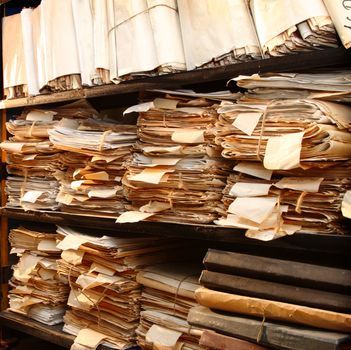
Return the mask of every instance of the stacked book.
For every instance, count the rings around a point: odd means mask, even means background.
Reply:
[[[188,322],[192,325],[217,332],[217,334],[210,332],[203,335],[203,344],[211,344],[217,338],[220,344],[227,344],[219,349],[233,349],[236,343],[240,349],[252,349],[248,347],[239,347],[237,338],[262,345],[279,349],[343,349],[349,347],[351,343],[350,331],[351,327],[351,306],[350,292],[351,271],[342,269],[289,261],[214,250],[209,250],[204,260],[205,269],[202,273],[200,280],[202,287],[195,291],[196,299],[201,306],[193,308],[189,313]]]
[[[228,177],[223,199],[227,214],[215,223],[220,225],[247,228],[247,236],[264,240],[269,240],[296,232],[315,233],[347,233],[347,224],[343,216],[350,216],[343,208],[348,206],[348,194],[351,187],[350,171],[351,147],[351,109],[348,105],[329,100],[348,100],[348,90],[350,86],[340,74],[325,73],[321,74],[288,75],[282,74],[266,76],[262,78],[257,75],[250,77],[239,77],[235,79],[240,87],[245,87],[250,89],[237,103],[220,106],[217,111],[220,115],[217,125],[216,142],[223,147],[222,156],[237,161],[232,174]]]
[[[77,336],[75,343],[93,350],[100,342],[117,349],[124,349],[132,346],[136,340],[135,331],[139,323],[141,288],[140,284],[136,282],[136,275],[139,268],[169,260],[178,256],[175,247],[180,245],[173,241],[151,236],[146,237],[125,235],[121,234],[117,237],[104,236],[100,237],[90,235],[65,227],[58,227],[57,231],[60,241],[58,247],[63,250],[58,265],[59,274],[69,280],[70,290],[68,304],[69,308],[64,317],[64,331]]]
[[[30,229],[22,227],[10,230],[9,239],[12,249],[11,253],[16,253],[19,258],[19,262],[13,266],[13,276],[8,284],[12,287],[9,293],[9,310],[29,317],[38,321],[49,325],[53,325],[61,323],[65,312],[67,299],[69,292],[69,287],[66,279],[58,275],[56,260],[60,255],[62,249],[56,248],[56,242],[57,234],[50,232],[43,232],[42,229],[38,230]]]
[[[83,119],[98,113],[91,106],[84,101],[78,101],[66,105],[48,110],[31,110],[25,111],[14,119],[9,120],[6,124],[6,128],[11,135],[8,140],[1,143],[0,147],[7,152],[7,171],[9,175],[6,184],[6,192],[8,196],[8,201],[7,206],[12,207],[21,207],[26,210],[32,209],[51,210],[58,210],[59,204],[56,200],[59,187],[59,183],[56,177],[59,171],[64,171],[66,167],[63,162],[62,155],[62,151],[56,148],[49,139],[49,131],[59,124],[62,117],[74,123],[74,119]]]
[[[49,131],[50,140],[57,149],[67,152],[62,156],[62,161],[66,168],[65,172],[57,172],[57,177],[60,181],[60,189],[57,196],[57,202],[61,204],[61,211],[91,215],[110,216],[116,217],[125,210],[126,200],[124,199],[121,181],[126,169],[124,163],[130,158],[131,148],[137,138],[135,126],[115,124],[94,119],[87,119],[78,121],[64,120]]]
[[[209,223],[217,218],[222,206],[220,201],[227,176],[231,168],[232,164],[220,156],[221,147],[214,143],[214,126],[217,120],[217,114],[214,108],[217,102],[208,99],[166,95],[165,98],[157,98],[153,101],[136,106],[126,111],[140,111],[137,124],[138,128],[138,140],[136,144],[132,159],[128,165],[128,169],[123,179],[124,192],[126,197],[131,203],[129,211],[118,218],[118,222],[133,222],[144,219],[182,223]]]
[[[175,264],[165,264],[152,266],[142,269],[137,276],[137,280],[143,287],[140,301],[142,310],[141,313],[140,324],[137,330],[137,343],[144,349],[173,349],[200,350],[205,348],[199,345],[199,339],[203,330],[196,327],[191,327],[186,321],[190,308],[196,306],[195,295],[195,291],[199,286],[198,282],[199,272],[198,266],[190,263],[179,263]]]

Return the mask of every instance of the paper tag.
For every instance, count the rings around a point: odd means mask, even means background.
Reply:
[[[132,176],[128,178],[128,180],[133,181],[137,181],[154,184],[158,184],[160,183],[162,178],[166,173],[170,172],[174,172],[175,169],[168,168],[164,168],[150,167],[152,168],[147,168],[143,169],[141,173]]]
[[[280,169],[287,170],[296,168],[300,166],[300,156],[302,147],[302,143],[304,132],[299,132],[276,137],[272,137],[268,138],[263,164],[266,169],[276,170]]]
[[[49,111],[33,110],[29,112],[26,117],[26,120],[31,121],[35,121],[50,122],[54,119],[53,118],[55,114],[56,116],[57,112]]]
[[[236,214],[242,217],[246,218],[250,220],[258,223],[262,223],[273,210],[277,203],[277,197],[238,197],[231,203],[228,209],[228,213]]]
[[[270,180],[273,172],[274,171],[266,169],[261,163],[249,162],[239,162],[233,169],[233,170],[256,177],[267,180]]]
[[[181,332],[176,331],[153,324],[147,332],[146,335],[145,339],[147,343],[155,344],[154,345],[154,349],[170,349],[168,350],[174,349],[178,341],[182,334]]]
[[[273,185],[281,189],[291,189],[299,191],[308,192],[313,192],[315,193],[319,191],[319,189],[320,185],[323,180],[323,178],[310,177],[284,177],[282,179]]]
[[[116,223],[133,223],[141,221],[146,219],[146,218],[150,217],[155,214],[153,213],[148,213],[136,211],[129,211],[122,214],[117,218]]]
[[[264,196],[268,195],[271,184],[248,183],[243,182],[238,182],[233,185],[229,193],[229,195],[237,197],[249,197]]]
[[[233,126],[242,131],[246,134],[250,136],[251,136],[256,127],[259,122],[259,121],[263,114],[262,112],[251,112],[247,113],[241,113],[238,115],[233,123]]]
[[[157,98],[153,100],[154,108],[161,109],[168,109],[173,110],[177,108],[178,100],[172,99]]]
[[[205,141],[204,134],[205,130],[191,129],[180,129],[178,130],[173,132],[172,136],[171,137],[172,141],[179,143],[184,143],[188,144],[193,143],[204,143]]]
[[[67,262],[75,266],[79,265],[82,263],[84,256],[84,251],[78,250],[69,249],[67,250],[62,251],[61,256],[62,259]]]
[[[23,197],[20,199],[21,201],[26,202],[35,203],[42,194],[46,192],[44,191],[38,191],[32,190],[34,191],[29,191],[25,193]]]
[[[89,241],[88,238],[87,238],[83,236],[78,236],[70,234],[63,239],[63,240],[57,244],[57,248],[64,250],[72,249],[75,250],[79,249],[79,247],[83,244],[88,242]]]

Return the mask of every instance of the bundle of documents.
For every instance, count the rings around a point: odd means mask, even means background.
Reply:
[[[230,83],[235,83],[240,87],[247,89],[248,91],[244,96],[239,99],[243,102],[261,104],[262,100],[265,102],[277,99],[314,99],[335,101],[342,102],[350,102],[350,86],[351,70],[334,70],[332,71],[324,70],[319,72],[303,73],[277,73],[261,75],[255,74],[248,76],[239,76],[231,80]]]
[[[231,163],[220,157],[220,148],[214,144],[214,127],[217,117],[212,101],[201,99],[194,99],[187,97],[169,98],[157,98],[153,101],[129,108],[126,112],[135,111],[141,111],[137,122],[139,139],[136,145],[132,160],[128,165],[128,170],[123,179],[124,191],[126,198],[133,203],[128,207],[131,211],[121,215],[116,222],[133,222],[148,218],[151,220],[188,223],[208,223],[213,221],[221,210],[221,192],[224,186],[227,175],[231,167]]]
[[[256,30],[263,52],[268,53],[273,56],[280,56],[291,53],[307,51],[324,47],[338,47],[336,32],[332,20],[322,0],[313,0],[308,2],[301,0],[283,0],[279,1],[251,0],[250,5],[251,10],[254,19]]]
[[[351,271],[338,268],[333,268],[297,262],[210,249],[204,259],[205,270],[201,273],[200,284],[205,287],[197,289],[195,293],[196,299],[202,306],[193,308],[189,314],[188,321],[193,325],[217,331],[219,335],[208,334],[203,341],[207,344],[213,336],[221,341],[221,333],[235,339],[222,339],[224,343],[238,341],[239,338],[279,349],[299,349],[303,348],[314,349],[338,349],[342,345],[350,345],[351,337],[345,333],[350,333],[351,324],[350,305]],[[246,350],[247,344],[240,344]],[[263,319],[254,319],[252,315]],[[287,323],[282,324],[273,320]]]
[[[85,213],[91,215],[116,216],[125,210],[126,202],[124,198],[121,180],[126,170],[124,163],[130,158],[131,148],[137,138],[135,126],[107,123],[93,119],[89,119],[80,121],[63,119],[55,128],[49,131],[50,140],[56,148],[66,151],[62,158],[63,163],[67,170],[56,174],[61,184],[60,190],[57,196],[57,202],[62,204],[61,211]]]
[[[19,258],[19,263],[13,266],[14,273],[9,283],[12,288],[9,295],[10,310],[27,316],[45,324],[54,325],[62,322],[69,290],[67,280],[61,276],[58,276],[56,260],[60,255],[61,250],[56,247],[56,241],[57,235],[53,233],[45,232],[20,227],[10,231],[9,240],[12,247],[11,253],[16,253]]]
[[[57,180],[57,173],[64,171],[66,167],[63,161],[63,153],[52,144],[49,139],[49,130],[57,126],[62,118],[68,118],[74,123],[73,119],[83,120],[98,113],[86,101],[78,101],[66,105],[48,110],[26,110],[14,119],[9,120],[6,124],[6,128],[12,136],[8,140],[1,143],[0,147],[7,152],[7,171],[10,176],[7,178],[6,189],[8,196],[8,206],[22,207],[26,210],[31,209],[47,209],[54,210],[60,206],[55,199],[58,193],[59,184]]]
[[[347,209],[349,201],[347,194],[351,185],[349,177],[351,153],[351,109],[348,105],[314,98],[335,93],[349,93],[349,84],[346,77],[338,73],[334,76],[330,73],[319,74],[279,74],[262,77],[257,75],[235,78],[239,86],[251,89],[236,103],[225,103],[216,110],[220,113],[216,133],[216,142],[223,147],[222,155],[227,158],[240,161],[233,168],[234,172],[228,177],[222,200],[227,214],[215,223],[221,225],[245,228],[247,237],[269,240],[296,232],[315,233],[349,233],[343,216],[351,217]],[[306,94],[306,98],[297,98],[299,93]]]
[[[172,259],[179,252],[174,252],[177,243],[172,240],[161,239],[153,236],[148,237],[121,235],[117,237],[104,236],[100,237],[85,234],[66,227],[59,227],[57,231],[61,240],[57,247],[62,248],[61,260],[58,261],[59,274],[69,280],[71,290],[68,302],[70,307],[64,318],[65,322],[64,331],[78,336],[74,343],[86,346],[90,349],[94,349],[101,342],[117,349],[125,349],[135,343],[135,330],[138,326],[139,312],[140,285],[134,280],[138,269],[151,264],[155,264]],[[90,337],[84,336],[87,332],[97,336],[98,342],[84,343]]]
[[[199,343],[199,337],[201,336],[202,330],[195,327],[190,327],[186,320],[190,308],[196,305],[194,298],[194,293],[198,286],[199,267],[191,264],[179,263],[181,264],[165,264],[152,266],[142,269],[137,276],[137,282],[143,285],[141,300],[141,315],[140,324],[137,330],[137,339],[138,343],[143,349],[176,348],[199,350],[204,349]]]
[[[182,0],[178,0],[179,12],[187,69],[190,70],[200,67],[213,67],[236,63],[249,60],[262,58],[260,47],[251,15],[246,0],[221,0],[217,1],[205,0],[194,0],[190,1]]]

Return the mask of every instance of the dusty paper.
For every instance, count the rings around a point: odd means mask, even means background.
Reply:
[[[277,203],[277,197],[237,197],[231,204],[228,209],[228,213],[236,214],[240,216],[248,219],[257,223],[262,223],[270,214],[273,210]]]
[[[71,234],[69,235],[67,235],[57,246],[57,248],[64,250],[72,249],[74,250],[78,250],[79,247],[83,244],[89,242],[89,238],[82,236],[78,236]]]
[[[267,300],[214,291],[201,287],[195,291],[195,298],[199,304],[211,308],[230,312],[243,314],[290,322],[308,325],[314,327],[350,333],[351,329],[351,315],[324,310],[303,306],[286,303]]]
[[[173,110],[177,108],[177,105],[179,101],[174,99],[157,98],[153,100],[154,108],[161,109],[168,109]]]
[[[341,207],[342,214],[344,217],[351,218],[351,190],[347,190],[349,191],[346,191],[345,195],[344,195]]]
[[[75,337],[75,342],[80,344],[91,348],[94,349],[107,337],[106,335],[87,328],[85,328],[80,330],[76,338]]]
[[[300,165],[300,157],[302,146],[302,142],[304,132],[294,133],[276,137],[269,137],[267,144],[263,163],[265,168],[273,170],[287,170],[299,167]]]
[[[25,193],[21,199],[21,201],[33,203],[35,203],[38,199],[44,192],[45,191],[39,191],[33,190]]]
[[[61,258],[65,261],[75,266],[79,265],[82,263],[84,255],[84,251],[79,250],[67,249],[68,250],[63,250],[61,254]]]
[[[162,178],[165,174],[170,172],[174,172],[174,169],[168,168],[152,167],[154,168],[147,168],[143,169],[140,173],[130,177],[129,180],[132,181],[137,181],[154,184],[158,184],[161,182]]]
[[[349,1],[323,0],[335,27],[340,38],[345,48],[350,48],[351,44],[351,5]]]
[[[144,220],[153,215],[155,215],[153,213],[149,213],[136,211],[129,211],[122,214],[117,218],[116,223],[131,223],[138,222]]]

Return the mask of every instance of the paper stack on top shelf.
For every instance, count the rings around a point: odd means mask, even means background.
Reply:
[[[25,315],[38,321],[50,325],[54,325],[62,322],[66,308],[66,304],[69,292],[68,280],[57,274],[57,268],[56,259],[60,257],[61,249],[56,247],[56,242],[57,234],[19,227],[10,231],[9,240],[12,247],[11,253],[16,253],[19,258],[19,262],[13,266],[14,273],[9,283],[11,289],[9,293],[9,308],[11,311]]]
[[[71,290],[68,302],[69,309],[64,318],[65,322],[64,331],[77,336],[75,344],[86,345],[88,349],[94,349],[101,342],[118,349],[125,349],[135,344],[135,330],[138,326],[139,316],[141,288],[140,284],[136,282],[135,277],[139,269],[148,265],[180,259],[178,247],[183,246],[174,240],[151,236],[146,237],[125,235],[121,234],[117,237],[104,236],[100,237],[91,236],[66,227],[59,227],[57,231],[61,240],[58,246],[63,250],[61,258],[58,262],[59,274],[68,279],[70,284]],[[87,343],[89,338],[91,342]]]
[[[302,0],[287,0],[268,2],[265,0],[250,0],[250,7],[254,20],[257,33],[263,52],[275,56],[282,56],[290,53],[308,51],[325,47],[338,47],[337,37],[334,25],[322,0],[312,0],[307,2]]]
[[[123,179],[124,191],[126,198],[133,203],[128,207],[130,211],[120,216],[116,222],[133,222],[147,218],[154,221],[165,221],[181,223],[210,223],[216,218],[221,210],[221,193],[224,186],[226,177],[231,168],[232,164],[220,156],[221,148],[214,143],[214,126],[217,120],[217,114],[214,107],[216,103],[208,99],[179,96],[165,96],[168,98],[157,98],[153,101],[129,108],[126,112],[139,111],[140,113],[137,124],[139,140],[136,144],[132,159],[128,165],[128,169]]]
[[[351,324],[350,305],[351,271],[343,269],[290,261],[210,249],[203,260],[206,270],[202,271],[199,283],[203,286],[195,291],[196,299],[201,306],[190,310],[188,320],[191,325],[208,329],[219,333],[203,334],[203,343],[207,344],[215,338],[229,345],[234,344],[238,338],[278,349],[323,349],[332,350],[348,348],[351,343]],[[227,346],[219,349],[228,350],[233,348]],[[222,339],[222,335],[230,336],[230,339]],[[251,347],[241,347],[246,350]]]
[[[62,152],[55,147],[49,140],[49,130],[57,126],[62,118],[79,119],[83,119],[98,113],[85,101],[78,101],[66,105],[48,110],[37,109],[24,111],[22,114],[6,123],[6,127],[8,131],[12,135],[8,140],[1,143],[0,147],[7,152],[7,171],[9,175],[6,184],[6,192],[8,195],[8,201],[7,205],[10,207],[21,207],[26,210],[33,209],[47,209],[54,210],[58,208],[59,204],[56,200],[59,184],[56,178],[56,172],[65,170],[65,166],[62,160]]]
[[[194,296],[195,291],[199,286],[198,281],[200,269],[198,265],[183,262],[174,264],[161,264],[144,268],[137,274],[137,282],[143,285],[141,299],[141,315],[140,324],[137,330],[137,340],[139,345],[144,349],[161,349],[165,348],[195,350],[205,349],[199,345],[199,339],[203,330],[196,327],[190,327],[186,320],[190,308],[197,305]]]
[[[60,190],[57,196],[57,200],[61,205],[61,211],[91,215],[111,216],[116,217],[125,210],[126,202],[121,184],[121,180],[126,168],[124,164],[131,156],[131,149],[137,138],[136,127],[132,125],[122,125],[89,119],[81,121],[64,120],[53,129],[49,131],[50,140],[56,148],[67,152],[62,157],[63,164],[67,167],[67,171],[56,174],[61,184]]]
[[[222,155],[226,158],[239,161],[234,167],[234,172],[228,177],[223,199],[227,214],[215,223],[221,225],[238,227],[248,229],[246,235],[253,238],[268,240],[297,232],[316,233],[348,233],[347,223],[343,216],[351,217],[349,208],[351,183],[350,173],[351,145],[351,108],[347,105],[339,103],[311,98],[295,98],[300,92],[318,95],[318,91],[325,91],[324,97],[336,91],[346,92],[347,82],[347,78],[335,77],[333,73],[321,75],[272,74],[261,79],[258,75],[236,78],[238,85],[253,88],[253,97],[250,90],[236,104],[220,106],[217,110],[220,115],[217,125],[216,142],[223,147]],[[325,79],[323,84],[313,87],[322,77]],[[269,97],[263,91],[270,88]],[[283,90],[280,96],[280,86]],[[285,98],[291,92],[290,98]],[[277,92],[276,98],[273,91]]]

